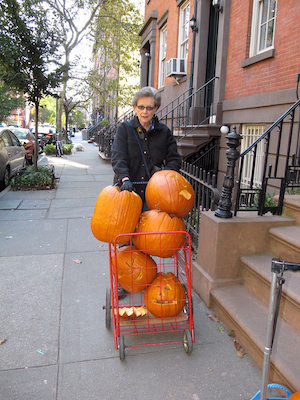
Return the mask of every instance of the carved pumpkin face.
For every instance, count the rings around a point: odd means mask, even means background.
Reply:
[[[187,179],[177,172],[172,170],[161,170],[152,175],[147,185],[145,195],[147,204],[150,209],[156,209],[160,211],[164,211],[170,214],[173,214],[181,218],[185,217],[191,210],[194,204],[194,200],[195,196],[193,188]]]
[[[99,240],[105,242],[113,243],[117,235],[125,233],[130,233],[134,232],[136,225],[141,213],[142,207],[142,201],[139,195],[134,192],[130,192],[126,190],[120,191],[119,187],[110,185],[104,188],[99,194],[91,221],[91,229],[94,236]],[[119,237],[117,243],[120,244],[125,243],[130,240],[129,236]]]
[[[141,234],[133,237],[133,240],[136,247],[148,254],[165,258],[169,257],[175,254],[182,245],[185,237],[185,233],[160,233],[158,232],[180,231],[184,231],[186,230],[184,222],[179,217],[171,217],[167,212],[159,212],[153,209],[145,212],[141,214],[136,230],[136,232]],[[153,234],[143,235],[141,233],[148,233],[150,232],[154,232]]]
[[[172,317],[177,315],[183,308],[186,302],[185,298],[185,290],[183,286],[173,273],[169,272],[167,273],[161,273],[157,274],[157,276],[147,288],[144,295],[145,304],[149,312],[151,312],[154,316],[159,317]]]
[[[112,260],[114,272],[117,266],[117,270],[118,282],[123,288],[129,292],[134,293],[140,292],[146,288],[153,280],[157,274],[157,266],[155,261],[148,255],[138,250],[135,246],[124,246],[119,249],[117,253],[117,265],[114,264],[114,256]]]

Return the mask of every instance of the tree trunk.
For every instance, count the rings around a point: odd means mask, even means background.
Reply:
[[[34,161],[34,171],[37,172],[37,163],[39,151],[38,136],[38,120],[39,106],[39,102],[36,102],[35,105],[35,144]]]

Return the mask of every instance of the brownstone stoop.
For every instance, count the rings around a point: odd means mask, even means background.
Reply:
[[[193,266],[193,287],[207,305],[214,311],[229,330],[234,330],[237,339],[261,369],[262,367],[268,319],[270,288],[272,276],[271,268],[272,258],[276,257],[286,261],[300,263],[300,195],[290,195],[285,198],[283,216],[277,216],[267,215],[259,217],[251,213],[241,213],[237,216],[226,220],[215,217],[213,213],[207,213],[201,217],[199,244],[197,262]],[[281,384],[293,391],[300,390],[300,273],[287,271],[282,275],[285,279],[281,301],[279,315],[271,358],[270,367],[270,381]]]

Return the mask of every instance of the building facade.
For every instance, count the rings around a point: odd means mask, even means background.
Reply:
[[[200,132],[205,132],[211,139],[220,137],[220,149],[218,186],[222,186],[222,178],[226,169],[226,137],[219,132],[221,125],[227,125],[231,131],[233,124],[243,138],[241,146],[242,151],[259,136],[297,100],[296,87],[300,71],[300,26],[298,20],[298,0],[191,0],[187,1],[173,0],[145,0],[145,24],[140,32],[141,40],[141,86],[152,85],[161,91],[163,106],[184,92],[193,93],[211,80],[215,81],[212,90],[205,90],[202,98],[193,104],[191,113],[204,115],[203,124],[193,131],[192,136]],[[200,149],[203,143],[193,142],[194,146],[189,145],[188,150],[183,150],[185,139],[178,145],[185,159]],[[180,63],[184,66],[180,70]]]

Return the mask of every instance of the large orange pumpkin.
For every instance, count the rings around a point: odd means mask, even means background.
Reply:
[[[91,221],[91,229],[94,236],[99,240],[105,242],[113,243],[117,235],[125,233],[132,233],[134,231],[142,210],[142,201],[140,197],[137,193],[124,190],[125,191],[120,191],[119,187],[110,185],[104,188],[100,193],[97,199],[93,215]],[[127,242],[129,239],[128,235],[118,239],[117,243],[120,244]]]
[[[136,247],[148,254],[165,258],[172,256],[182,245],[185,238],[185,233],[159,233],[161,232],[182,231],[186,230],[183,220],[175,216],[171,217],[167,212],[159,212],[153,208],[153,210],[146,211],[141,214],[136,230],[136,232],[140,234],[133,237],[133,241]],[[153,231],[154,233],[144,235],[143,233],[148,233]]]
[[[289,400],[300,400],[300,391],[298,391],[296,392],[289,397]]]
[[[147,288],[145,292],[144,297],[145,304],[147,308],[154,316],[159,317],[172,317],[177,315],[183,308],[185,304],[186,300],[185,294],[185,290],[183,286],[173,273],[170,272],[166,273],[161,273],[157,274],[157,276]]]
[[[117,252],[117,265],[112,257],[113,270],[117,269],[118,282],[123,288],[129,292],[136,293],[145,289],[153,280],[157,274],[157,264],[150,256],[140,251],[134,246],[123,246]]]
[[[161,170],[152,175],[147,185],[145,195],[147,204],[150,209],[155,209],[166,212],[170,214],[174,214],[178,217],[183,218],[190,212],[194,204],[195,195],[193,188],[187,179],[177,172],[172,170]]]

